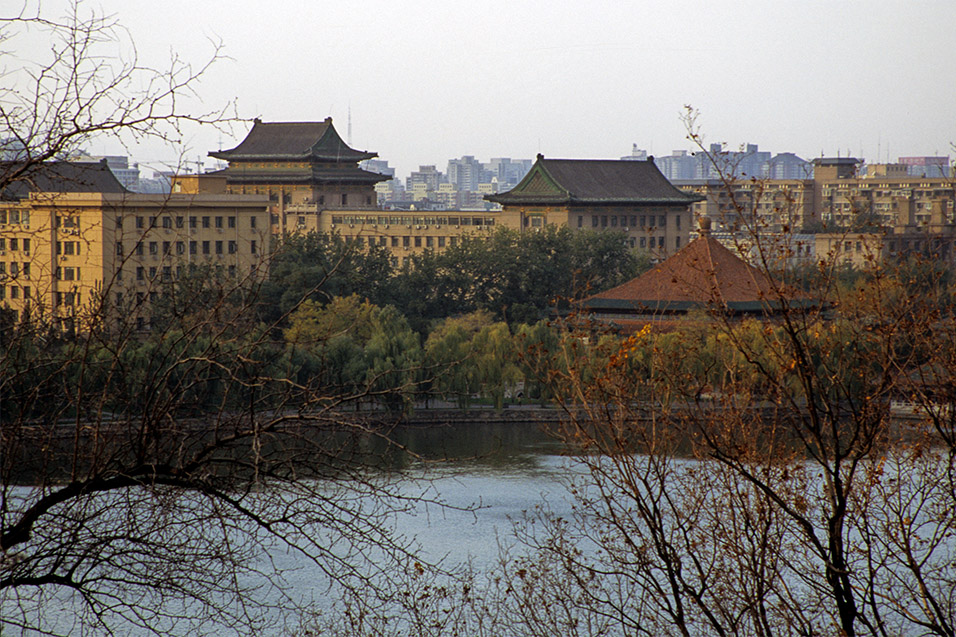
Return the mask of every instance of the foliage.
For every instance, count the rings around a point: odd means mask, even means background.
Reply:
[[[566,227],[548,226],[540,231],[523,233],[500,227],[488,237],[466,237],[440,254],[429,252],[413,256],[394,280],[394,304],[408,316],[424,321],[446,318],[449,308],[455,308],[455,314],[484,310],[512,325],[535,322],[560,301],[602,290],[630,279],[649,267],[647,256],[632,252],[626,247],[623,233],[584,231],[574,231]]]

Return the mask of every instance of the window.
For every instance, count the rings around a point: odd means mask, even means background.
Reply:
[[[234,216],[230,216],[228,217],[227,218],[227,226],[232,229],[236,228],[236,217]]]
[[[18,299],[19,297],[19,288],[16,286],[11,286],[10,289],[10,298],[13,299]]]
[[[11,251],[18,251],[19,247],[17,238],[10,238],[9,242]]]
[[[223,241],[216,241],[215,244],[215,252],[218,256],[219,255],[223,254]]]
[[[233,278],[236,276],[236,266],[234,265],[229,265],[227,271],[229,276]]]
[[[119,256],[123,256],[124,252],[123,251],[123,246],[121,242],[116,243],[116,255]]]
[[[135,217],[135,227],[138,229],[143,229],[144,227],[144,219],[142,216],[139,216]]]
[[[320,205],[324,205],[325,203],[325,197],[324,195],[320,195],[318,198],[318,204]]]
[[[608,226],[608,218],[606,215],[602,215],[604,216],[601,216],[601,227],[604,228]]]
[[[69,255],[74,255],[74,247],[75,246],[74,242],[64,242],[63,245],[64,250],[64,254]]]
[[[210,242],[208,241],[203,241],[202,244],[202,254],[207,255],[211,254],[210,253]]]
[[[633,227],[637,226],[637,216],[633,214],[630,218],[630,226]]]
[[[681,237],[679,236],[677,236],[675,240],[675,244],[676,248],[680,248],[681,244]]]
[[[615,215],[610,217],[610,226],[613,227],[617,227],[617,225],[618,217]]]
[[[421,237],[417,235],[414,239],[416,249],[417,248],[422,246],[422,244]]]
[[[167,241],[163,241],[162,244],[162,249],[163,255],[169,255],[171,252],[171,242]]]
[[[399,239],[397,236],[393,236],[392,238],[391,236],[391,247],[398,247],[399,245]]]
[[[25,261],[22,265],[22,270],[23,276],[27,277],[28,279],[30,276],[30,263]]]
[[[4,238],[0,238],[0,250],[6,250],[6,239]]]
[[[429,236],[427,237],[426,238],[426,247],[430,248],[434,247],[433,242],[433,237]]]
[[[167,282],[171,280],[172,275],[171,266],[163,266],[162,271],[162,281]]]
[[[151,280],[156,278],[157,273],[157,267],[153,266],[149,268],[149,270],[148,275]]]
[[[23,289],[23,293],[24,299],[30,299],[31,297],[31,287],[29,286],[24,286]]]
[[[144,254],[144,247],[142,243],[143,242],[137,242],[136,246],[135,247],[135,252],[137,256],[143,256]]]
[[[223,217],[221,216],[216,216],[215,219],[215,228],[220,229],[224,228],[223,227]]]
[[[410,246],[410,237],[408,236],[404,236],[403,239],[403,248],[408,249]]]
[[[347,193],[343,193],[341,196],[341,204],[345,207],[348,203],[348,197]]]
[[[165,215],[162,219],[162,227],[165,229],[171,229],[172,227],[172,221],[171,217]]]
[[[151,228],[155,227],[156,223],[155,220],[155,216],[149,216],[148,219],[148,227]]]
[[[158,253],[158,243],[154,241],[153,242],[149,242],[149,254],[152,255],[157,255]]]
[[[208,216],[203,216],[202,219],[202,228],[206,229],[210,228],[210,217]]]
[[[231,254],[235,254],[237,251],[237,242],[235,241],[229,241],[228,244],[228,253]]]
[[[582,228],[583,226],[583,216],[579,215],[577,219],[577,226],[578,228]]]
[[[666,227],[666,216],[660,214],[659,219],[659,227],[664,228]]]
[[[253,215],[253,216],[250,217],[250,227],[254,229],[257,227],[257,217]]]
[[[659,248],[663,248],[664,246],[664,240],[665,240],[664,236],[660,236],[659,238],[658,236],[658,246]]]
[[[680,216],[679,214],[675,216],[675,225],[678,230],[681,228],[681,214]]]
[[[646,237],[640,237],[639,242],[640,249],[641,248],[646,248],[647,246]]]
[[[176,253],[177,255],[181,255],[185,254],[185,243],[181,241],[177,241],[175,245],[176,245]]]
[[[640,224],[639,224],[642,228],[646,226],[646,216],[642,215],[641,217],[640,215]]]
[[[438,238],[438,247],[441,248],[445,248],[446,238],[447,237],[441,236],[439,237]]]
[[[181,230],[184,226],[184,218],[181,216],[177,216],[175,219],[175,227]]]
[[[190,216],[189,219],[189,228],[192,229],[196,229],[198,224],[198,220],[196,216]]]
[[[198,251],[197,249],[198,245],[196,241],[190,241],[189,244],[189,254],[192,255],[196,255]]]

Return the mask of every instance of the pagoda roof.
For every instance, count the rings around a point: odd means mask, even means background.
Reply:
[[[701,236],[670,257],[642,275],[622,285],[584,299],[584,308],[597,312],[639,313],[662,312],[684,312],[694,309],[717,308],[736,313],[759,312],[780,309],[783,293],[790,304],[802,307],[813,303],[805,294],[790,290],[773,281],[767,274],[746,262],[705,231]]]
[[[545,159],[541,154],[524,179],[510,191],[494,195],[487,195],[484,199],[505,205],[536,204],[550,205],[569,204],[634,204],[687,205],[703,199],[696,195],[683,192],[672,185],[657,168],[652,159],[646,161],[634,160],[605,160]]]
[[[231,184],[320,184],[325,183],[364,184],[373,184],[390,179],[389,176],[352,166],[330,169],[315,168],[298,171],[265,170],[245,171],[231,166],[218,172],[226,177]]]
[[[129,191],[116,179],[105,159],[97,162],[84,162],[62,161],[44,162],[26,166],[17,162],[0,162],[0,183],[4,184],[0,193],[0,200],[18,200],[28,197],[30,193],[41,192],[84,193],[125,193]]]
[[[328,117],[323,122],[266,122],[256,119],[252,128],[241,143],[233,149],[210,152],[209,156],[229,161],[269,161],[276,160],[307,161],[311,160],[341,162],[356,162],[377,157],[377,153],[357,150],[350,147],[342,140],[332,124],[332,118]]]

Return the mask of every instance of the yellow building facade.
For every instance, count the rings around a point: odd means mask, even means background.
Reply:
[[[238,282],[265,276],[271,237],[266,197],[243,197],[225,194],[180,194],[164,195],[128,193],[120,188],[109,192],[32,192],[16,200],[0,201],[0,305],[14,312],[14,320],[29,318],[54,323],[71,323],[80,328],[118,308],[135,316],[140,327],[148,327],[149,303],[154,301],[187,272],[189,265],[207,265]]]

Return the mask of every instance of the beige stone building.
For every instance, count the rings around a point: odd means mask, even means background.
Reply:
[[[263,276],[271,238],[266,196],[240,196],[225,194],[139,194],[127,192],[103,164],[60,163],[48,165],[42,175],[30,184],[15,184],[4,192],[0,207],[0,305],[13,311],[17,320],[27,317],[74,324],[81,329],[97,316],[108,316],[111,310],[121,311],[135,317],[141,327],[148,326],[149,304],[170,288],[193,265],[207,265],[238,283]]]
[[[339,137],[330,117],[321,122],[263,122],[257,119],[244,140],[233,149],[210,152],[209,156],[228,161],[228,167],[216,174],[225,178],[225,189],[227,193],[263,195],[267,197],[272,231],[278,235],[320,225],[316,223],[299,223],[302,217],[316,217],[328,211],[343,210],[377,210],[376,184],[388,180],[389,176],[361,169],[358,162],[377,157],[377,153],[352,149]]]
[[[538,154],[537,160],[522,181],[508,192],[485,196],[487,200],[501,204],[501,225],[527,231],[553,224],[583,230],[617,230],[623,232],[630,246],[648,251],[655,259],[663,259],[686,245],[694,224],[691,206],[701,198],[693,193],[682,192],[669,183],[651,161],[547,159]]]

